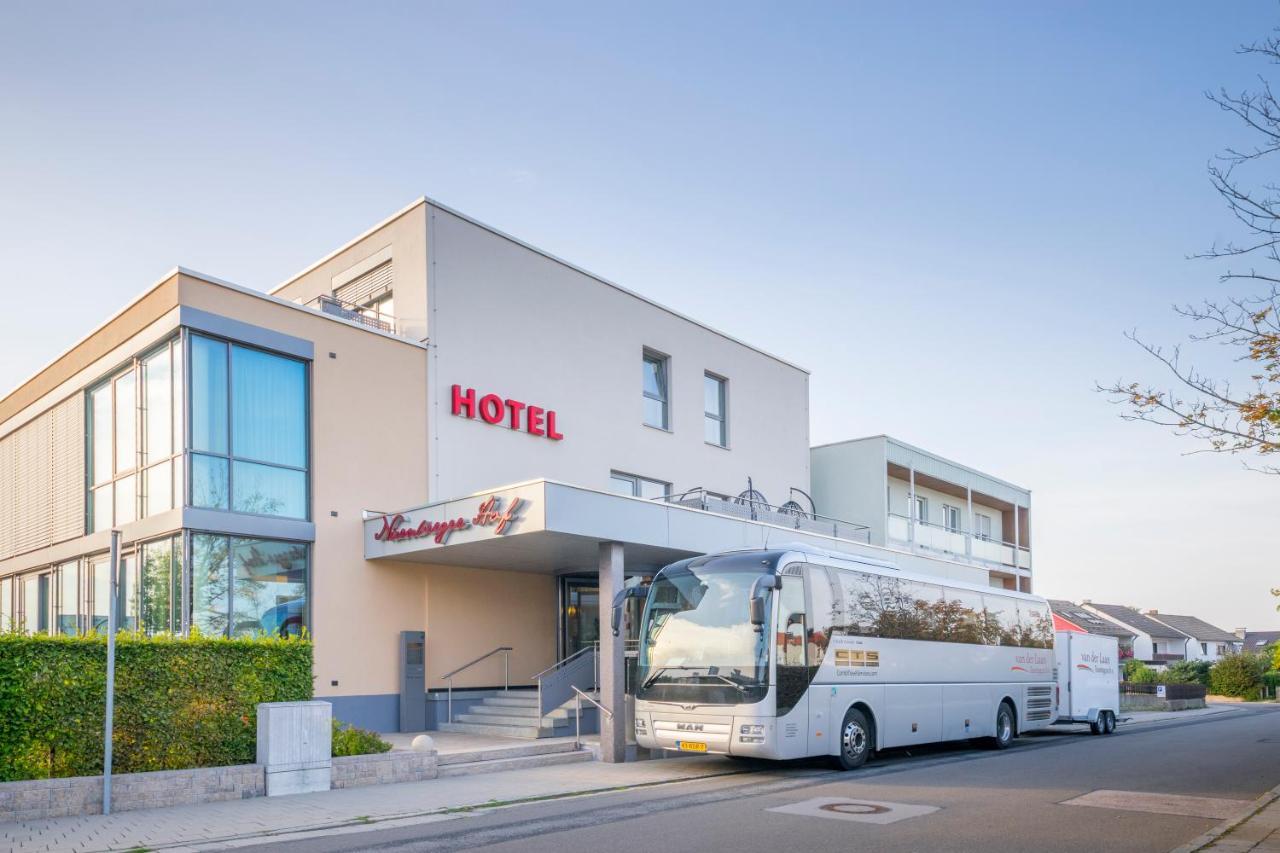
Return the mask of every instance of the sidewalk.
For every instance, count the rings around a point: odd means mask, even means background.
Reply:
[[[1232,713],[1241,710],[1242,704],[1209,704],[1206,708],[1177,711],[1134,711],[1120,712],[1120,718],[1131,718],[1128,722],[1119,725],[1130,725],[1177,720],[1183,720],[1225,713]]]
[[[619,764],[597,762],[536,768],[429,781],[338,790],[319,793],[97,815],[0,824],[0,850],[31,851],[74,851],[80,853],[141,848],[152,850],[228,849],[275,840],[284,840],[311,832],[334,833],[363,831],[371,824],[398,826],[459,818],[472,811],[523,801],[563,797],[741,772],[730,760],[713,757],[690,757]]]
[[[1177,849],[1172,853],[1196,853],[1200,851],[1212,851],[1218,853],[1280,853],[1280,785],[1256,800],[1244,814],[1228,820],[1199,838]]]

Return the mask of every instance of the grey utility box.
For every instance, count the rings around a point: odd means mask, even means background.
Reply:
[[[400,680],[399,703],[399,731],[404,732],[417,732],[426,730],[425,646],[425,631],[402,631],[400,635]]]
[[[331,785],[332,715],[331,704],[325,700],[281,703],[262,703],[257,706],[257,763],[264,766],[266,796],[271,796],[329,790]]]

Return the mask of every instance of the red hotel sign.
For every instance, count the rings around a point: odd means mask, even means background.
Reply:
[[[479,396],[474,388],[465,389],[455,383],[452,387],[452,414],[473,419],[477,416],[486,423],[494,425],[502,424],[513,430],[522,430],[532,435],[558,441],[564,437],[557,429],[555,411],[494,394]]]
[[[495,536],[505,534],[512,523],[519,520],[518,512],[525,502],[522,498],[511,498],[506,510],[501,509],[501,498],[491,495],[481,503],[475,516],[470,519],[463,517],[438,521],[423,521],[415,526],[406,526],[407,519],[404,515],[382,516],[383,528],[374,535],[376,541],[393,542],[432,537],[436,544],[444,544],[450,534],[456,530],[466,530],[475,527],[493,527]]]

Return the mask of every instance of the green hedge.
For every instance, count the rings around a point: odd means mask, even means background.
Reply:
[[[114,772],[135,772],[250,763],[255,760],[256,703],[306,700],[312,697],[312,645],[305,639],[256,638],[148,637],[121,633],[117,638],[113,762]],[[101,774],[106,648],[104,636],[60,637],[0,634],[0,781]]]
[[[1248,700],[1256,700],[1260,696],[1263,678],[1269,663],[1264,658],[1246,652],[1226,656],[1213,665],[1210,674],[1211,681],[1210,688],[1211,692],[1218,695],[1238,697]]]
[[[391,750],[392,745],[383,739],[376,733],[350,725],[344,725],[336,720],[332,720],[332,756],[337,757],[384,753]]]

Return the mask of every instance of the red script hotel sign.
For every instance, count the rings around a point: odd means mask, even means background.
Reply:
[[[464,517],[434,521],[425,520],[414,526],[408,526],[408,519],[402,514],[382,517],[383,528],[373,535],[376,541],[395,542],[431,537],[436,544],[444,544],[452,532],[459,530],[466,530],[476,527],[492,527],[494,535],[504,535],[513,523],[519,520],[519,513],[525,502],[522,498],[511,498],[506,508],[502,510],[502,498],[491,496],[482,501],[475,516],[469,519]]]

